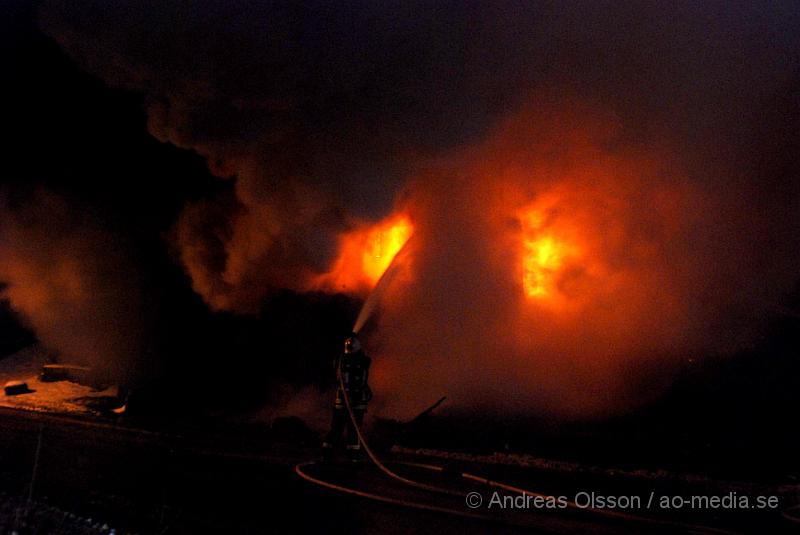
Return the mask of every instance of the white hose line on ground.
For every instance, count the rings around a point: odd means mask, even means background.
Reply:
[[[346,487],[321,480],[310,475],[305,472],[303,468],[319,464],[315,461],[309,461],[295,466],[295,472],[303,479],[309,482],[334,490],[347,494],[385,503],[427,511],[449,514],[471,519],[491,521],[497,519],[473,513],[415,502],[383,496]]]
[[[373,463],[383,472],[393,478],[406,484],[429,491],[462,497],[467,495],[464,493],[418,482],[399,475],[385,466],[372,451],[365,439],[353,412],[350,400],[341,374],[337,370],[339,383],[351,422],[356,432],[359,441]],[[602,516],[611,517],[623,520],[686,530],[691,532],[710,533],[721,535],[730,535],[734,532],[708,527],[656,519],[609,510],[590,508],[581,508],[574,502],[568,501],[567,506],[573,509],[594,513]],[[466,472],[461,472],[460,476],[464,479],[479,483],[491,487],[495,487],[519,494],[549,498],[550,496],[488,479]],[[418,467],[443,473],[444,468],[440,466],[418,463],[396,462],[400,464]]]
[[[319,479],[306,473],[305,468],[319,464],[317,461],[309,461],[295,465],[295,473],[300,477],[310,483],[335,491],[354,496],[388,504],[431,512],[447,514],[469,519],[491,522],[498,522],[506,525],[541,530],[542,526],[535,526],[494,515],[489,516],[443,507],[384,496],[347,487]],[[675,523],[668,523],[662,527],[678,528],[687,533],[710,533],[729,534],[733,533],[711,528]],[[392,463],[431,469],[437,471],[444,471],[443,467],[398,461]],[[645,523],[662,523],[645,518],[630,517]],[[585,511],[603,514],[603,511],[594,509],[584,509]],[[524,491],[527,494],[542,496],[546,495]]]
[[[567,505],[569,508],[624,520],[681,529],[690,531],[723,535],[732,535],[736,532],[728,531],[710,527],[689,524],[665,520],[661,520],[609,510],[584,507],[579,507],[574,501],[568,501]],[[544,498],[552,498],[552,496],[532,491],[489,479],[466,472],[458,472],[462,478],[491,487],[495,487],[522,495],[527,495]],[[397,461],[396,463],[440,472],[445,471],[444,467],[422,463],[418,463]]]
[[[783,511],[782,514],[783,518],[795,524],[800,524],[800,505],[795,505]]]
[[[391,477],[411,486],[435,492],[463,497],[467,494],[418,482],[399,475],[384,465],[372,451],[365,439],[353,412],[351,403],[340,373],[339,383],[348,412],[359,441],[373,463],[382,471]],[[649,518],[610,510],[578,507],[574,502],[568,502],[568,507],[576,510],[587,511],[603,516],[616,518],[622,520],[637,522],[704,533],[711,533],[721,535],[729,535],[733,532],[707,527]],[[464,479],[479,483],[491,487],[495,487],[522,495],[540,496],[546,498],[550,496],[492,480],[466,472],[461,472],[460,476]],[[440,466],[418,463],[397,462],[402,464],[426,469],[442,473],[445,469]]]
[[[341,388],[346,407],[352,424],[355,430],[360,443],[373,463],[383,472],[389,476],[408,485],[434,492],[455,496],[464,497],[466,494],[455,491],[419,482],[403,477],[386,467],[377,457],[372,451],[365,439],[353,412],[350,400],[341,373],[337,371],[339,386]]]

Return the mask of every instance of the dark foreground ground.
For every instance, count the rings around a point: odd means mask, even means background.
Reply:
[[[302,480],[295,474],[295,465],[314,455],[311,449],[258,436],[234,435],[209,429],[204,433],[158,433],[122,427],[109,423],[3,409],[0,413],[3,436],[0,446],[0,481],[7,496],[28,496],[33,482],[33,509],[53,508],[57,517],[62,509],[121,533],[244,534],[273,533],[442,533],[486,532],[513,533],[520,530],[494,522],[412,509],[339,495]],[[76,521],[57,531],[41,531],[29,533],[96,533],[89,528],[74,528]],[[13,512],[0,528],[0,533],[12,533]],[[375,488],[375,472],[360,476]],[[41,438],[38,463],[35,455]],[[355,474],[348,465],[345,474]],[[26,499],[16,499],[14,503],[26,503]],[[462,502],[456,506],[469,512]]]
[[[658,533],[707,532],[688,525],[712,526],[728,532],[789,533],[797,526],[782,517],[779,511],[798,501],[784,490],[779,510],[625,511],[667,523],[645,523],[573,511],[561,511],[554,514],[540,511],[500,512],[482,507],[471,511],[459,498],[434,495],[402,486],[365,463],[358,469],[309,467],[312,476],[368,493],[423,505],[442,507],[461,514],[434,512],[337,493],[304,481],[295,474],[295,465],[316,457],[315,447],[296,436],[279,436],[265,430],[197,428],[163,433],[136,429],[108,421],[86,420],[11,410],[0,410],[0,490],[11,496],[28,498],[33,483],[32,500],[40,507],[53,507],[117,529],[116,533],[252,533],[551,533]],[[621,495],[724,494],[732,489],[707,481],[689,483],[668,478],[644,479],[576,471],[570,473],[545,467],[522,467],[507,463],[477,463],[472,459],[422,456],[406,451],[385,456],[393,460],[418,461],[447,466],[447,476],[434,476],[398,465],[395,469],[411,477],[482,494],[488,500],[494,489],[462,481],[452,473],[468,471],[531,489],[572,498],[579,490]],[[769,488],[739,488],[738,493],[769,492]],[[1,533],[10,533],[11,526],[0,526]],[[490,518],[486,520],[464,516],[474,514]]]

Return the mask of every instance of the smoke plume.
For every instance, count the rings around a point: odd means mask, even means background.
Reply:
[[[4,295],[33,330],[42,344],[56,353],[62,361],[95,367],[99,379],[128,381],[141,352],[144,307],[135,263],[125,249],[124,240],[101,228],[88,213],[78,211],[62,198],[42,191],[19,207],[3,202],[0,224],[0,278],[8,283]]]
[[[597,112],[598,106],[541,95],[490,134],[486,142],[434,163],[414,181],[409,197],[416,238],[400,262],[408,277],[393,284],[383,299],[383,312],[373,331],[372,344],[383,359],[376,381],[399,414],[407,414],[446,393],[459,405],[525,413],[532,408],[568,415],[602,414],[652,399],[692,357],[723,354],[746,347],[787,288],[796,282],[796,256],[787,243],[777,247],[769,237],[771,213],[739,202],[744,192],[735,188],[717,192],[708,182],[694,181],[670,146],[631,147],[619,141],[626,133],[615,116]],[[797,244],[796,221],[787,222],[781,234]]]
[[[798,260],[798,95],[800,72],[797,6],[743,2],[647,3],[408,2],[393,6],[377,3],[273,3],[71,2],[51,0],[41,9],[41,26],[83,67],[110,84],[144,94],[149,131],[155,138],[203,154],[212,172],[234,184],[233,192],[187,204],[175,226],[174,245],[195,289],[214,310],[253,311],[277,288],[312,289],[337,265],[344,237],[405,210],[415,230],[398,277],[393,279],[369,332],[378,400],[390,414],[405,414],[446,393],[459,405],[592,415],[636,404],[657,392],[688,356],[725,353],[748,346],[771,310],[796,285]]]

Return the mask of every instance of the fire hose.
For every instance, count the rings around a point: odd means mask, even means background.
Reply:
[[[388,468],[374,453],[367,442],[353,411],[351,402],[341,372],[337,370],[338,381],[349,417],[360,443],[375,466],[388,476],[405,484],[421,489],[453,496],[466,497],[465,493],[419,482],[400,475]],[[692,532],[720,534],[730,534],[734,532],[714,528],[664,520],[655,519],[609,510],[578,507],[574,502],[568,502],[568,507],[597,514],[602,516],[652,525],[680,529]],[[392,504],[408,506],[420,509],[447,513],[467,517],[485,519],[483,516],[445,508],[390,498],[360,491],[320,480],[307,475],[301,470],[302,464],[296,466],[295,471],[303,478],[331,489]],[[489,479],[466,472],[458,472],[463,479],[489,487],[498,488],[517,494],[549,498],[550,496]],[[444,467],[421,463],[399,462],[401,464],[437,472],[444,472]],[[306,465],[314,463],[303,463]]]
[[[419,482],[403,477],[386,467],[373,452],[364,437],[354,413],[348,393],[340,370],[337,370],[338,381],[349,417],[355,431],[358,439],[371,461],[383,472],[387,475],[395,479],[411,486],[435,492],[451,495],[463,497],[463,493]]]
[[[796,525],[800,525],[800,505],[796,505],[785,510],[782,514],[782,517]]]

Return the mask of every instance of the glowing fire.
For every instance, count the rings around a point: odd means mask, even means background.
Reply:
[[[579,250],[571,241],[563,236],[564,232],[547,224],[546,211],[539,208],[528,208],[522,212],[519,218],[522,225],[522,286],[526,297],[542,299],[556,297],[560,292],[558,285],[560,275],[568,260],[573,260],[578,256]]]
[[[410,237],[412,232],[410,221],[404,216],[400,216],[382,224],[376,228],[372,228],[367,232],[366,247],[362,255],[362,268],[364,273],[374,286]]]
[[[340,253],[331,271],[317,278],[315,286],[340,291],[356,291],[371,288],[375,285],[413,233],[413,227],[408,216],[400,213],[374,225],[355,229],[342,236],[340,244]]]
[[[549,295],[552,291],[552,275],[562,264],[562,246],[549,237],[544,237],[534,241],[525,241],[525,251],[523,285],[526,295],[533,297],[540,297]]]

